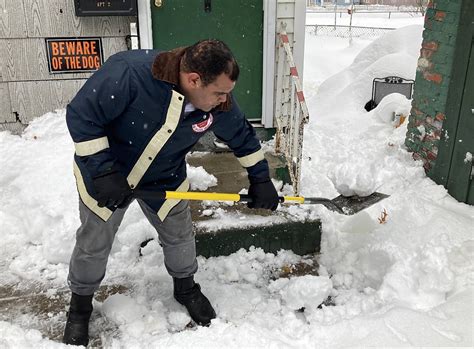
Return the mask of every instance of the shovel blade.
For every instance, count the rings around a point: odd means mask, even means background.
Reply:
[[[357,213],[364,209],[369,207],[385,198],[390,196],[385,194],[375,192],[368,196],[363,197],[357,196],[349,196],[349,197],[341,195],[331,200],[326,198],[305,198],[303,203],[314,204],[319,204],[323,205],[330,210],[343,214],[348,215],[352,215]]]
[[[352,215],[357,213],[390,196],[382,193],[375,192],[370,195],[365,197],[355,196],[346,197],[341,195],[331,200],[333,203],[342,210],[343,213],[347,215]]]

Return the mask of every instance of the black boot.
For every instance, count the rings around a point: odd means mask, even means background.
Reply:
[[[211,322],[216,316],[215,312],[207,297],[202,294],[199,284],[194,283],[193,276],[181,279],[177,278],[173,278],[174,290],[174,297],[178,302],[186,307],[191,317],[198,325],[205,326],[209,326]]]
[[[73,293],[72,294],[69,311],[67,316],[67,320],[64,332],[63,341],[66,344],[87,346],[89,341],[88,330],[89,322],[93,307],[92,306],[92,301],[93,295],[87,296],[83,296]]]

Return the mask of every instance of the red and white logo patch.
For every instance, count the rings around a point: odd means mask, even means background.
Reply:
[[[211,125],[213,121],[213,117],[211,113],[209,113],[207,119],[198,123],[192,125],[192,128],[194,132],[200,133],[206,131]]]

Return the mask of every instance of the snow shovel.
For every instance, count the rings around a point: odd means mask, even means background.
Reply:
[[[330,210],[341,214],[352,215],[372,205],[389,196],[385,194],[375,192],[370,195],[365,197],[353,196],[348,197],[341,195],[333,199],[317,197],[309,197],[311,198],[296,196],[279,196],[280,203],[316,204],[321,204]],[[169,199],[198,200],[223,201],[229,201],[247,203],[252,202],[252,198],[248,195],[244,194],[215,193],[201,192],[178,192],[172,191],[158,192],[154,192],[142,190],[134,190],[134,197],[142,199],[160,200]]]

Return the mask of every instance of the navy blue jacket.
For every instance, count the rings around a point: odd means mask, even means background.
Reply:
[[[186,191],[190,188],[186,178],[186,155],[205,132],[212,130],[216,136],[227,143],[251,177],[261,178],[269,176],[268,166],[253,128],[240,110],[234,98],[230,94],[225,102],[208,113],[198,110],[184,116],[185,97],[179,91],[179,61],[185,49],[161,52],[154,50],[137,50],[121,52],[111,56],[103,66],[90,77],[67,107],[67,125],[75,145],[74,171],[80,196],[85,205],[105,221],[109,218],[115,208],[97,207],[96,193],[92,184],[92,178],[114,167],[118,169],[126,176],[130,187],[154,191],[178,190]],[[145,200],[163,220],[178,200]]]

